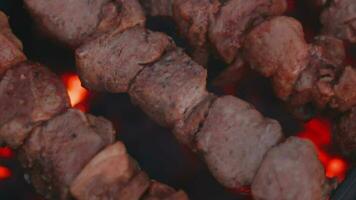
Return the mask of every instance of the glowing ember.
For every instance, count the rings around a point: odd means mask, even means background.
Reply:
[[[319,158],[321,162],[324,166],[326,170],[326,176],[329,178],[335,178],[339,181],[342,181],[348,168],[348,165],[346,161],[338,156],[330,154],[328,150],[331,146],[331,122],[325,119],[315,118],[306,123],[304,126],[304,130],[298,134],[299,137],[307,139],[313,142],[315,146],[318,153]]]
[[[6,179],[10,177],[11,177],[11,172],[7,167],[1,166],[0,166],[0,180]]]
[[[7,147],[0,147],[0,158],[5,158],[9,159],[9,158],[13,157],[13,150],[12,152],[11,148]]]
[[[72,106],[77,108],[83,111],[85,111],[87,110],[85,105],[83,104],[86,100],[88,97],[89,93],[86,89],[81,86],[81,83],[79,77],[75,74],[66,74],[62,76],[62,79],[66,86],[71,103]]]

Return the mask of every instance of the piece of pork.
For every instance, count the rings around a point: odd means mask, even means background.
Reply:
[[[87,43],[76,50],[76,61],[81,79],[85,87],[98,91],[121,92],[127,92],[130,84],[136,76],[145,66],[158,60],[165,51],[167,47],[171,45],[170,39],[162,33],[152,32],[140,27],[135,27],[122,32],[116,29],[103,35],[100,37]]]
[[[277,121],[263,117],[253,106],[233,96],[223,96],[214,101],[203,124],[201,129],[197,134],[197,149],[202,155],[212,173],[219,182],[226,187],[231,188],[239,188],[251,184],[254,177],[267,151],[279,142],[283,136],[280,125]]]
[[[130,96],[134,104],[138,105],[154,120],[163,126],[169,127],[173,127],[176,122],[183,119],[185,113],[188,112],[204,98],[207,93],[205,88],[207,73],[205,69],[196,63],[179,48],[174,48],[168,52],[159,60],[152,65],[144,68],[135,79],[129,91]]]
[[[88,115],[78,110],[70,109],[64,113],[53,118],[43,125],[35,128],[20,150],[20,159],[22,164],[29,172],[30,178],[33,185],[38,192],[49,199],[69,199],[69,188],[74,180],[79,174],[88,162],[102,149],[106,146],[114,142],[115,138],[115,131],[111,130],[105,134],[106,141],[103,138],[103,133],[97,132],[97,128],[103,126],[102,122],[88,119]]]
[[[314,148],[313,144],[309,141],[294,137],[290,137],[284,142],[268,151],[256,175],[252,184],[252,192],[254,199],[259,200],[323,200],[327,199],[329,188],[325,175],[324,168],[318,159],[317,153]]]
[[[8,22],[8,18],[4,13],[0,11],[0,80],[5,71],[11,67],[21,62],[26,60],[26,57],[22,51],[22,44],[18,38],[13,34],[11,30]]]
[[[301,72],[306,68],[309,61],[309,47],[305,40],[302,25],[298,21],[290,17],[281,16],[272,18],[262,23],[253,29],[246,37],[244,52],[247,60],[251,65],[251,67],[267,77],[272,77],[274,89],[279,98],[286,100],[292,92],[295,84],[298,79]]]
[[[48,120],[62,112],[64,112],[70,105],[69,98],[66,90],[60,79],[46,68],[38,64],[34,63],[26,62],[10,69],[6,72],[0,83],[0,136],[0,140],[14,148],[20,146],[27,137],[32,129],[41,123]]]
[[[107,147],[95,156],[84,168],[71,184],[70,190],[72,195],[79,200],[99,200],[120,199],[120,192],[134,176],[139,170],[135,161],[129,156],[123,143],[121,142],[117,142]]]
[[[324,10],[321,16],[321,22],[323,26],[323,33],[327,35],[331,35],[348,41],[352,43],[356,43],[356,0],[330,0],[329,7]]]
[[[217,15],[212,18],[211,23],[209,27],[209,39],[220,55],[227,63],[232,63],[234,60],[239,48],[241,48],[243,39],[248,30],[268,16],[273,16],[282,14],[287,8],[287,4],[285,0],[253,0],[249,1],[243,0],[231,0],[224,2],[221,8]]]

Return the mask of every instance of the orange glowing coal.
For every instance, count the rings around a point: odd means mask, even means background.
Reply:
[[[81,86],[81,82],[79,78],[76,74],[70,73],[62,75],[62,79],[67,89],[68,95],[69,95],[72,107],[75,107],[83,111],[86,111],[87,109],[85,105],[85,103],[89,96],[89,92],[84,88]]]
[[[4,166],[1,166],[0,164],[0,180],[3,180],[8,178],[11,177],[12,173],[11,173],[10,169]]]
[[[7,147],[0,147],[0,158],[4,158],[8,159],[12,158],[14,154],[11,148]]]
[[[345,177],[346,172],[349,166],[347,162],[340,156],[339,156],[329,152],[332,146],[331,137],[331,123],[328,119],[315,118],[304,124],[304,130],[297,135],[302,138],[308,139],[313,142],[315,146],[318,153],[319,158],[321,162],[324,166],[326,170],[326,176],[329,178],[335,178],[341,182]]]

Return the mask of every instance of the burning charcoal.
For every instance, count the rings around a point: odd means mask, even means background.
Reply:
[[[78,0],[74,1],[70,0],[25,0],[24,2],[30,13],[38,24],[40,29],[55,39],[71,46],[78,46],[84,39],[95,31],[97,25],[100,21],[101,8],[110,1],[108,0],[96,0],[92,1],[84,0]]]
[[[197,135],[197,149],[202,153],[209,168],[218,181],[228,188],[239,188],[243,186],[251,184],[252,180],[256,173],[267,151],[281,140],[282,134],[280,125],[275,121],[264,117],[249,104],[232,96],[225,96],[218,99],[212,104],[207,117],[201,129]]]
[[[329,7],[324,10],[321,16],[321,22],[323,25],[323,30],[324,34],[328,35],[332,35],[341,39],[347,40],[353,43],[356,43],[356,0],[331,0]]]
[[[178,121],[183,119],[183,115],[188,112],[203,99],[206,94],[205,86],[207,73],[205,69],[192,61],[181,49],[173,49],[168,52],[158,61],[151,66],[144,68],[141,73],[137,76],[130,89],[129,93],[133,102],[141,107],[150,117],[163,126],[171,127]]]
[[[188,200],[188,198],[186,194],[182,191],[179,191],[177,192],[172,188],[164,184],[154,181],[153,180],[148,191],[144,197],[143,196],[143,200],[161,200],[165,199],[174,200]]]
[[[350,112],[341,117],[340,122],[337,124],[335,133],[334,137],[336,142],[344,154],[348,156],[353,159],[355,158],[356,152],[356,107],[353,107]]]
[[[118,30],[114,30],[82,46],[76,50],[76,61],[83,84],[90,89],[101,90],[106,90],[112,92],[127,92],[129,86],[131,82],[140,71],[144,68],[145,64],[149,64],[154,62],[160,58],[166,49],[171,43],[170,39],[165,35],[160,33],[151,32],[139,27],[135,27],[122,33]]]
[[[279,15],[283,13],[286,9],[287,4],[285,0],[256,0],[252,1],[238,0],[229,0],[222,6],[216,17],[214,17],[211,23],[209,33],[209,37],[214,46],[225,61],[229,63],[232,63],[236,55],[238,49],[241,47],[244,33],[255,24],[259,22],[264,18],[268,16]]]
[[[272,76],[274,88],[278,97],[285,99],[290,95],[293,89],[294,85],[303,69],[307,66],[309,53],[308,52],[309,48],[304,39],[303,29],[301,24],[295,19],[288,17],[275,17],[263,23],[256,27],[247,35],[245,45],[245,54],[252,67],[264,75],[268,77]]]
[[[294,137],[290,137],[283,143],[269,150],[262,163],[254,179],[252,186],[252,193],[255,200],[274,200],[278,199],[289,200],[320,200],[327,199],[327,197],[329,190],[324,173],[324,169],[317,156],[316,152],[312,143],[308,141]]]
[[[20,146],[27,137],[29,133],[34,127],[60,113],[69,107],[69,99],[66,91],[63,85],[57,76],[41,65],[27,62],[19,65],[8,70],[0,83],[0,110],[0,135],[1,141],[6,143],[14,148]]]
[[[335,98],[332,103],[332,107],[336,107],[338,110],[343,111],[349,110],[351,108],[356,105],[356,92],[355,88],[356,84],[356,69],[355,69],[350,66],[346,67],[338,82],[334,87],[335,94]]]
[[[135,162],[129,156],[123,143],[117,142],[112,145],[107,147],[94,157],[85,167],[76,178],[71,185],[70,189],[71,193],[76,199],[81,200],[97,199],[100,197],[101,200],[108,199],[118,199],[120,192],[128,183],[132,179],[139,169]]]
[[[172,1],[174,0],[140,0],[140,2],[144,9],[147,15],[152,16],[172,16]]]
[[[77,176],[88,162],[105,146],[113,142],[114,138],[106,141],[102,140],[102,133],[98,133],[94,127],[100,127],[103,122],[94,121],[96,124],[91,124],[93,120],[89,120],[87,115],[77,110],[70,109],[66,112],[55,117],[42,126],[35,128],[31,135],[26,141],[20,150],[20,159],[24,167],[29,170],[32,183],[38,192],[47,198],[54,199],[68,199],[69,195],[69,188],[72,182]]]
[[[188,40],[190,44],[193,48],[193,59],[200,64],[206,65],[207,60],[209,54],[207,44],[207,37],[209,25],[209,20],[214,14],[218,12],[220,5],[219,0],[174,0],[173,5],[173,16],[180,32]]]
[[[8,23],[8,19],[6,15],[0,11],[0,79],[1,81],[1,77],[5,72],[8,69],[12,66],[16,64],[26,60],[26,56],[23,54],[22,49],[22,44],[16,37],[12,32],[10,28]]]
[[[186,113],[186,115],[183,120],[179,121],[175,126],[173,130],[173,132],[178,140],[183,144],[184,144],[194,149],[196,133],[198,132],[200,127],[206,118],[207,115],[210,107],[213,102],[216,98],[216,96],[212,94],[210,94],[189,113]]]

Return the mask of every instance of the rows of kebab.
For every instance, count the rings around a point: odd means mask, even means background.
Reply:
[[[116,132],[111,122],[101,117],[96,117],[71,108],[68,94],[60,78],[43,66],[27,60],[22,51],[22,44],[12,33],[9,27],[7,16],[0,11],[0,70],[0,106],[3,110],[0,114],[0,134],[1,142],[5,143],[18,151],[18,157],[23,167],[27,169],[32,183],[38,193],[47,199],[70,199],[74,198],[80,200],[118,199],[133,200],[137,199],[148,200],[162,200],[166,199],[181,200],[189,199],[183,191],[177,191],[162,183],[149,179],[148,175],[140,169],[138,164],[127,152],[123,143],[116,140]]]
[[[356,84],[356,71],[352,66],[343,66],[345,55],[342,38],[355,43],[356,4],[355,0],[340,0],[327,3],[323,14],[324,34],[319,36],[309,45],[305,40],[302,26],[295,18],[280,16],[288,7],[285,0],[255,0],[251,1],[235,0],[141,0],[142,5],[136,0],[78,0],[74,2],[69,0],[24,0],[26,6],[41,30],[50,37],[74,49],[77,67],[82,83],[90,90],[117,93],[128,93],[133,103],[139,106],[146,114],[160,125],[170,128],[180,142],[186,145],[202,157],[213,175],[226,188],[239,188],[251,185],[253,198],[270,200],[327,199],[332,188],[325,176],[324,170],[311,143],[295,137],[285,138],[280,125],[277,121],[263,116],[250,104],[234,96],[218,97],[206,90],[207,70],[199,64],[206,63],[207,55],[213,48],[230,67],[239,67],[248,62],[252,68],[271,79],[277,96],[297,107],[313,101],[320,109],[328,106],[340,112],[342,116],[336,124],[338,140],[345,152],[352,153],[355,149],[356,90],[352,87]],[[39,65],[27,62],[21,50],[21,44],[11,33],[8,27],[2,24],[0,38],[4,37],[0,54],[0,73],[3,72],[0,84],[0,108],[6,111],[0,114],[0,139],[15,148],[19,148],[21,162],[30,172],[32,183],[39,192],[53,198],[68,199],[69,193],[78,199],[138,199],[145,193],[144,199],[165,199],[154,197],[164,193],[167,199],[182,199],[187,198],[183,192],[177,192],[155,182],[150,184],[147,177],[127,154],[122,143],[114,143],[115,136],[112,126],[104,118],[99,118],[70,109],[65,91],[54,75]],[[151,31],[145,28],[145,13],[153,15],[169,15],[174,18],[183,36],[187,38],[193,48],[192,58],[176,45],[171,38],[163,33]],[[71,153],[58,151],[65,146]]]

